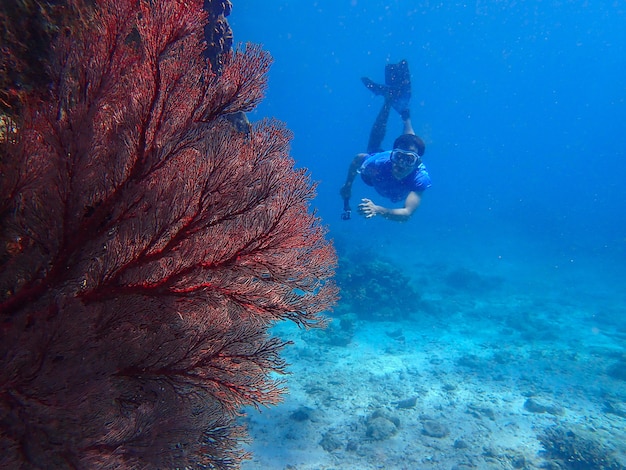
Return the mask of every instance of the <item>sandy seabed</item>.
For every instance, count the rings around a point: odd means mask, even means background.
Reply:
[[[470,290],[451,292],[448,288],[432,286],[420,301],[420,305],[438,305],[426,313],[419,308],[396,321],[365,321],[362,314],[339,308],[330,326],[324,330],[302,331],[290,325],[278,325],[274,334],[296,343],[283,352],[290,365],[288,380],[289,393],[281,405],[259,411],[248,410],[244,420],[254,441],[248,446],[254,457],[241,468],[270,470],[391,469],[617,469],[626,467],[626,329],[623,311],[610,300],[578,302],[567,289],[536,289],[511,285],[478,295]]]

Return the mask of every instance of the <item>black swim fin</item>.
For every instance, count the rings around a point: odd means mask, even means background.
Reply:
[[[411,96],[411,80],[407,60],[403,60],[396,64],[388,64],[385,68],[385,83],[390,93],[391,104],[397,112],[402,113],[409,109],[409,107]]]
[[[370,90],[376,95],[388,95],[389,88],[385,85],[378,84],[366,77],[362,77],[361,80],[366,87]]]

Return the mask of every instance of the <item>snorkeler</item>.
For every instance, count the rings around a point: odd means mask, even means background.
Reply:
[[[377,84],[367,77],[362,78],[363,84],[375,94],[384,96],[384,103],[371,130],[366,153],[360,153],[351,162],[345,183],[339,192],[344,202],[343,220],[349,220],[351,216],[350,200],[353,182],[357,174],[361,174],[361,179],[368,185],[373,187],[382,196],[394,202],[404,201],[404,206],[400,208],[389,208],[375,204],[372,200],[364,198],[359,205],[359,213],[367,218],[379,215],[390,220],[399,221],[407,221],[420,204],[423,192],[431,186],[431,180],[421,158],[425,150],[425,144],[414,132],[410,118],[411,81],[407,61],[403,60],[397,64],[388,64],[385,68],[385,84]],[[398,112],[403,122],[403,133],[395,140],[392,151],[383,151],[381,145],[386,133],[387,122],[392,108]]]

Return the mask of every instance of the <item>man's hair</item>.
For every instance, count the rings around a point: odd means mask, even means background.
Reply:
[[[410,151],[415,149],[420,157],[424,154],[425,150],[425,145],[422,139],[416,135],[412,134],[402,134],[394,141],[393,148],[395,149],[397,148]]]

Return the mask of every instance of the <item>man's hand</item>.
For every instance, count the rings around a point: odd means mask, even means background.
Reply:
[[[341,216],[342,220],[350,220],[351,216],[351,210],[350,206],[349,201],[351,194],[351,184],[346,183],[340,190],[340,195],[342,196],[344,204],[343,205],[343,212]]]
[[[382,209],[382,207],[375,204],[370,199],[364,198],[359,205],[359,213],[367,218],[371,218],[377,215]]]

